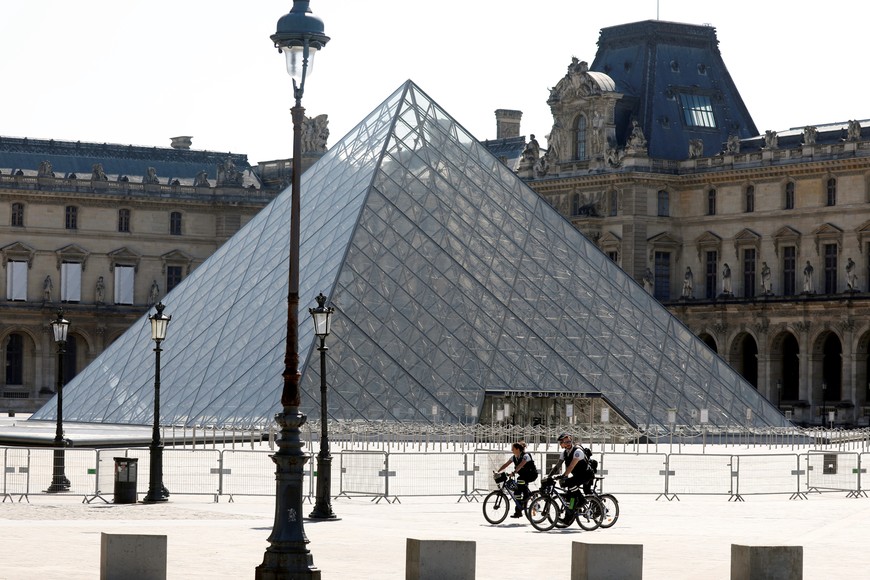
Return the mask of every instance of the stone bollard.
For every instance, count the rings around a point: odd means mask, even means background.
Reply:
[[[578,542],[572,542],[571,580],[640,580],[642,576],[643,554],[643,544],[590,544]]]
[[[113,534],[101,533],[101,553],[100,580],[167,580],[167,535]]]
[[[476,543],[472,541],[422,540],[408,538],[406,545],[406,580],[474,580],[476,563]]]
[[[803,546],[750,546],[731,544],[731,580],[801,580],[803,571]]]

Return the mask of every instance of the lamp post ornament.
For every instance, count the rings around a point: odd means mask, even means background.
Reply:
[[[305,534],[301,515],[302,505],[303,468],[307,458],[302,449],[300,429],[307,419],[300,411],[298,332],[299,277],[301,146],[304,109],[301,104],[306,76],[315,55],[328,41],[322,20],[312,15],[308,0],[294,0],[292,9],[278,20],[276,33],[270,37],[276,48],[285,55],[287,70],[293,80],[294,104],[291,110],[293,126],[293,153],[292,166],[287,328],[281,401],[282,411],[275,416],[280,429],[280,435],[276,442],[278,449],[271,457],[276,466],[276,494],[274,522],[262,563],[256,569],[255,577],[259,580],[285,580],[301,578],[320,578],[320,572],[313,564],[313,558],[307,547],[309,541]]]

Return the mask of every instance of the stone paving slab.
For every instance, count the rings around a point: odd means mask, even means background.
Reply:
[[[585,532],[575,527],[540,534],[528,524],[509,519],[502,525],[492,527],[482,518],[481,502],[456,502],[455,498],[401,498],[401,503],[372,502],[365,498],[339,498],[332,503],[339,521],[306,521],[305,526],[314,560],[324,580],[355,579],[403,579],[405,570],[405,539],[475,540],[478,580],[506,580],[536,577],[569,578],[572,541],[644,544],[644,578],[648,580],[729,579],[731,544],[804,546],[804,579],[856,578],[870,568],[870,554],[865,547],[870,535],[870,499],[846,498],[844,494],[811,494],[808,499],[791,501],[781,496],[750,496],[743,502],[728,502],[726,497],[682,497],[680,501],[656,500],[654,496],[620,496],[621,516],[613,529]],[[0,533],[3,549],[0,559],[0,580],[51,579],[93,579],[99,577],[100,532],[168,535],[168,579],[252,579],[255,567],[261,563],[274,514],[272,498],[236,497],[234,502],[211,503],[208,497],[174,495],[167,504],[144,505],[82,504],[80,497],[33,496],[30,503],[7,501],[0,504]]]

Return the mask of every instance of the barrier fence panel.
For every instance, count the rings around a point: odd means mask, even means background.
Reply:
[[[220,480],[224,472],[221,466],[221,452],[217,450],[186,450],[164,449],[163,454],[163,478],[165,487],[174,495],[218,495],[220,488]],[[138,489],[143,489],[147,492],[150,469],[144,470],[144,489],[141,470]],[[149,459],[150,455],[146,450],[145,464],[150,463]]]
[[[497,488],[493,476],[493,471],[495,471],[508,460],[510,454],[503,451],[481,450],[475,450],[473,454],[473,469],[474,473],[472,493],[476,492],[485,495]],[[534,457],[535,461],[538,462],[538,457]]]
[[[734,495],[732,473],[736,467],[732,465],[732,455],[709,455],[672,454],[668,456],[667,493],[673,495]]]
[[[69,483],[69,490],[61,493],[88,497],[93,495],[96,485],[96,462],[94,450],[90,449],[74,449],[70,448],[60,449],[41,448],[29,450],[29,480],[26,493],[31,495],[42,494],[52,494],[48,490],[53,481],[53,473],[55,461],[61,456],[63,463],[62,470]],[[56,454],[57,450],[61,455]]]
[[[801,492],[800,486],[802,470],[800,464],[800,457],[796,454],[781,454],[777,455],[744,455],[734,456],[734,462],[736,475],[735,492],[738,496],[747,495],[774,494],[797,494]]]
[[[223,477],[221,483],[221,494],[227,495],[231,498],[235,495],[248,495],[263,496],[274,495],[276,490],[276,482],[274,477],[268,477],[275,473],[275,465],[271,458],[271,453],[263,451],[237,450],[223,450],[222,455]]]
[[[461,496],[465,495],[465,478],[463,474],[465,467],[465,453],[390,453],[387,460],[390,468],[389,485],[389,497],[416,496],[433,496],[440,495]]]
[[[4,486],[3,491],[5,500],[7,495],[10,496],[14,495],[23,496],[27,495],[29,487],[30,477],[30,460],[31,450],[24,448],[6,448],[4,455]]]
[[[616,494],[664,494],[666,490],[667,455],[660,454],[604,453],[599,457],[598,475],[604,477],[599,491]]]
[[[339,485],[339,495],[358,495],[384,497],[388,496],[387,483],[388,472],[387,468],[386,453],[375,451],[343,451],[340,455],[341,474]]]
[[[859,491],[858,482],[859,454],[851,452],[823,451],[808,451],[806,455],[807,467],[807,487],[809,491],[842,491],[854,494]]]

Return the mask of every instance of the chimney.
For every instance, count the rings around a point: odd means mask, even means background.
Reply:
[[[192,136],[180,136],[176,137],[171,137],[171,146],[173,149],[188,150],[191,148],[192,140]]]
[[[520,136],[520,127],[522,112],[517,110],[498,109],[495,112],[497,123],[497,139],[506,139]]]

